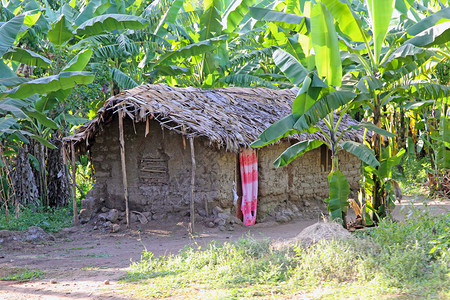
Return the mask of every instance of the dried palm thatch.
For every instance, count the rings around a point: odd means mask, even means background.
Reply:
[[[267,127],[290,113],[293,101],[296,95],[290,90],[275,90],[261,87],[251,88],[230,87],[217,89],[179,88],[162,85],[144,85],[125,91],[109,99],[99,111],[97,118],[79,128],[75,134],[65,139],[66,142],[71,141],[75,143],[76,148],[84,152],[90,145],[94,136],[101,130],[102,125],[111,121],[116,113],[120,110],[135,122],[143,122],[152,119],[157,120],[162,127],[179,133],[189,138],[206,137],[211,143],[224,148],[228,151],[238,152],[241,147],[248,147]],[[343,140],[363,141],[362,131],[353,130],[344,133]],[[312,134],[304,133],[290,137],[297,140],[318,139],[324,140],[324,136],[319,132]],[[348,116],[343,116],[340,131],[359,123]],[[318,125],[326,132],[328,132],[324,122],[320,121]]]

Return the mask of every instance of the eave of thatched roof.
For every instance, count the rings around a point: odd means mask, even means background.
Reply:
[[[145,121],[149,118],[156,120],[165,128],[193,138],[206,137],[211,143],[230,151],[238,152],[241,147],[247,147],[269,126],[291,112],[292,102],[296,95],[291,90],[274,90],[260,87],[250,88],[233,87],[216,89],[184,88],[179,88],[162,85],[145,85],[124,91],[106,101],[103,107],[99,110],[96,118],[78,129],[74,135],[67,137],[65,141],[73,141],[78,149],[88,149],[95,136],[104,124],[112,120],[113,115],[121,110],[135,122]],[[362,142],[363,138],[362,131],[351,130],[344,133],[343,139]],[[290,137],[295,140],[318,139],[324,140],[323,133],[317,132],[313,134],[304,133]],[[341,121],[340,131],[358,123],[346,114]],[[325,132],[329,131],[321,120],[318,124]]]

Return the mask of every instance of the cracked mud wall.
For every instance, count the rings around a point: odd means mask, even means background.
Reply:
[[[149,133],[145,138],[145,123],[132,124],[129,119],[124,119],[124,133],[130,210],[145,211],[150,211],[154,214],[178,213],[182,215],[188,213],[190,200],[191,160],[189,140],[184,141],[181,135],[162,129],[156,121],[149,121]],[[235,154],[211,147],[208,140],[200,138],[194,140],[194,150],[196,162],[195,194],[196,208],[204,210],[206,200],[210,208],[216,205],[226,207],[233,204],[232,186],[234,175]],[[94,191],[89,194],[103,197],[105,207],[124,209],[124,202],[119,143],[118,138],[118,122],[115,120],[105,126],[103,132],[97,136],[91,149],[92,160],[95,171],[96,182]]]

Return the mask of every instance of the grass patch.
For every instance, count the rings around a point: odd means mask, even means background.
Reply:
[[[94,258],[99,257],[112,257],[113,255],[106,253],[99,253],[97,254],[94,253],[90,254],[84,255],[84,257]]]
[[[414,195],[429,195],[429,187],[424,185],[427,183],[427,170],[432,171],[431,165],[426,157],[418,159],[413,155],[405,155],[402,162],[403,172],[403,176],[399,181],[403,194]]]
[[[87,266],[82,268],[81,270],[97,270],[108,269],[108,266],[96,265],[90,265],[92,266]]]
[[[6,269],[2,268],[2,272],[4,276],[0,277],[0,281],[14,281],[23,282],[30,281],[30,280],[42,278],[44,274],[44,272],[40,270],[31,270],[24,268],[12,268]]]
[[[25,208],[21,213],[17,219],[14,216],[14,212],[10,210],[9,217],[10,215],[9,222],[6,222],[6,217],[4,209],[0,210],[0,230],[14,230],[23,231],[27,229],[31,226],[40,226],[44,231],[51,232],[57,232],[63,228],[66,227],[72,226],[72,211],[65,207],[66,208],[53,208],[49,209],[37,208]]]
[[[282,250],[271,249],[269,241],[257,241],[249,238],[233,243],[212,243],[203,249],[195,245],[184,248],[178,254],[160,257],[156,257],[150,252],[144,252],[140,261],[133,263],[123,281],[129,284],[125,292],[139,298],[158,298],[182,296],[197,299],[264,298],[300,298],[308,297],[330,299],[397,297],[408,299],[413,298],[447,298],[450,294],[450,258],[445,243],[440,243],[439,251],[431,251],[437,244],[432,242],[443,235],[447,234],[450,223],[450,215],[435,217],[424,214],[416,216],[405,224],[383,221],[380,226],[367,232],[359,232],[351,240],[319,243],[307,249],[295,246]]]
[[[71,253],[71,251],[79,250],[90,249],[94,249],[94,246],[90,246],[88,247],[84,247],[68,248],[60,248],[56,250],[59,251],[64,251],[68,253]]]

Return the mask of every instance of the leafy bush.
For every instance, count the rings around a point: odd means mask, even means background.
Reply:
[[[414,154],[404,155],[404,157],[401,165],[403,169],[403,177],[400,182],[402,190],[404,194],[415,194],[420,193],[421,185],[427,182],[427,171],[431,171],[431,165],[429,161],[428,162],[428,157],[424,157],[419,160]]]
[[[72,225],[72,210],[65,207],[63,208],[53,208],[49,209],[39,208],[36,209],[32,208],[25,208],[21,213],[18,218],[14,218],[14,213],[12,210],[9,214],[9,222],[6,222],[6,217],[4,209],[0,211],[0,230],[15,230],[22,231],[31,226],[40,226],[44,231],[53,232],[57,232],[63,228],[68,227]]]

